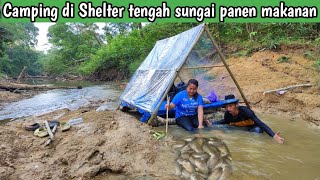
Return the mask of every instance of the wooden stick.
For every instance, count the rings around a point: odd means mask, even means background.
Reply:
[[[299,84],[297,85],[293,85],[282,88],[271,90],[264,91],[263,94],[264,95],[268,93],[280,91],[285,90],[287,90],[300,87],[310,87],[313,85],[311,84]]]
[[[169,122],[168,118],[169,108],[170,102],[170,98],[167,94],[167,106],[168,106],[166,110],[166,137],[168,134],[168,120]]]
[[[45,124],[49,135],[51,140],[55,139],[54,138],[53,134],[50,128],[47,120],[45,120]]]
[[[48,146],[53,140],[52,138],[51,140],[51,136],[45,143],[45,146]],[[57,128],[57,125],[55,125],[52,131],[53,135],[54,134]]]

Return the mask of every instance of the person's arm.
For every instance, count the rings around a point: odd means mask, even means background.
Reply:
[[[180,99],[181,94],[178,93],[174,98],[173,98],[171,103],[169,103],[169,111],[170,110],[176,107],[176,104],[177,106],[180,102],[181,97]],[[168,104],[165,104],[165,109],[167,109],[168,108]]]
[[[203,119],[204,115],[203,110],[203,106],[201,105],[199,106],[198,107],[197,112],[198,116],[198,120],[199,124],[198,128],[201,129],[199,128],[204,128],[203,123]]]
[[[198,103],[198,107],[197,111],[198,117],[198,124],[199,124],[198,128],[201,129],[199,128],[204,128],[203,123],[204,114],[203,107],[204,102],[203,104],[203,98],[202,96],[198,94],[198,100],[197,98]]]
[[[171,102],[169,105],[169,110],[173,109],[177,106]],[[168,104],[166,104],[165,107],[166,110],[168,108]]]
[[[255,115],[253,113],[250,118],[254,121],[255,125],[256,125],[263,129],[269,136],[273,137],[275,134],[271,129],[272,128],[270,128],[264,123]]]
[[[255,123],[255,124],[263,129],[268,135],[272,137],[280,144],[282,144],[284,140],[285,139],[280,136],[280,134],[279,136],[280,132],[275,133],[264,123],[255,115],[251,118]]]

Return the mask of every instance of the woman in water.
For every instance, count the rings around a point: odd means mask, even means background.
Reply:
[[[203,128],[203,99],[201,95],[197,93],[198,85],[198,81],[194,79],[190,79],[187,84],[186,90],[182,91],[175,95],[175,96],[172,101],[169,105],[169,110],[175,108],[176,106],[175,116],[176,120],[176,124],[180,126],[188,131],[192,131],[197,128]],[[165,108],[168,108],[168,105],[165,105]]]

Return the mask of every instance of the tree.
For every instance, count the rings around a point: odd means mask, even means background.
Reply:
[[[38,63],[37,64],[39,52],[35,51],[34,47],[37,43],[38,28],[32,23],[2,23],[0,27],[0,71],[7,74],[12,76],[16,76],[21,71],[24,66],[28,66],[28,73],[32,74],[32,75],[40,73],[40,67]]]

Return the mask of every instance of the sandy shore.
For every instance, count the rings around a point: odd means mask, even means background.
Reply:
[[[136,177],[148,174],[157,177],[163,177],[163,174],[174,174],[174,154],[170,152],[169,147],[164,145],[163,142],[156,141],[150,134],[150,127],[137,121],[134,117],[120,112],[108,111],[98,112],[87,108],[83,108],[76,111],[61,110],[35,118],[27,118],[12,122],[0,128],[0,137],[1,141],[0,156],[0,179],[89,179],[105,177],[109,174],[113,175],[118,174]],[[83,117],[84,123],[73,126],[69,131],[61,132],[59,128],[55,135],[55,139],[51,145],[45,147],[43,143],[48,139],[34,136],[33,132],[25,131],[24,126],[34,122],[40,122],[44,120],[51,119],[58,116],[60,122],[66,121],[73,117]],[[165,159],[160,159],[165,156],[159,156],[159,152],[166,152]],[[162,163],[170,163],[165,166]]]

